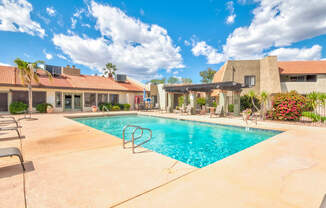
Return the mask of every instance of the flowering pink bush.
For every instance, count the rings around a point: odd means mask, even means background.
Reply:
[[[272,102],[273,109],[271,111],[267,112],[267,118],[277,120],[299,120],[302,114],[302,112],[306,110],[308,106],[308,100],[303,96],[298,94],[294,91],[287,93],[281,93],[274,96]]]

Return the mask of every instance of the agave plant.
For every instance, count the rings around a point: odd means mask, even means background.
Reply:
[[[37,83],[39,83],[39,75],[37,74],[37,70],[42,70],[42,69],[38,67],[38,64],[43,63],[45,63],[43,61],[29,62],[24,61],[18,58],[13,61],[16,63],[19,73],[20,79],[23,85],[28,87],[29,108],[29,112],[31,115],[32,109],[32,82],[34,81]],[[50,80],[52,80],[52,76],[48,71],[44,70],[43,71],[45,72]]]
[[[309,98],[311,105],[313,108],[315,110],[318,104],[318,98],[319,96],[317,92],[312,92],[308,94],[307,97]]]

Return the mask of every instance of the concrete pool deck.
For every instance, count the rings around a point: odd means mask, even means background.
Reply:
[[[320,128],[264,122],[259,122],[257,127],[261,128],[281,130],[285,132],[204,168],[198,169],[154,152],[144,150],[143,153],[132,154],[130,149],[122,149],[120,139],[66,118],[64,116],[84,116],[105,115],[101,113],[82,113],[78,114],[55,114],[33,115],[39,120],[29,121],[23,120],[22,138],[22,149],[27,168],[24,175],[16,158],[0,158],[0,207],[138,207],[274,207],[297,207],[308,208],[319,207],[326,190],[326,128]],[[182,116],[174,114],[161,114],[154,112],[142,112],[142,114],[201,121],[242,126],[244,122],[239,119],[217,118],[208,118],[208,116]],[[0,147],[15,146],[20,147],[20,140],[16,138],[14,132],[0,136]],[[115,113],[105,113],[111,115]]]

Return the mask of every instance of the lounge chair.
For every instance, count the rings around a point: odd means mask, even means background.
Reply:
[[[20,131],[19,133],[19,128],[21,128],[21,126],[17,126],[19,127],[0,127],[0,131],[16,131],[18,135],[19,138],[21,138]]]
[[[16,117],[8,116],[0,116],[0,125],[4,125],[15,124],[18,129],[19,127],[18,121],[14,118]]]
[[[20,150],[18,148],[14,147],[11,147],[7,148],[0,148],[0,157],[9,157],[16,156],[20,159],[21,165],[24,171],[25,171],[25,168],[23,163],[24,163],[23,157]]]
[[[210,117],[217,116],[222,117],[224,114],[223,106],[222,105],[218,105],[215,110],[216,111],[212,113],[211,111],[210,116]]]

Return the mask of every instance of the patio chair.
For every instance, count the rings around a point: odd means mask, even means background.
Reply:
[[[254,113],[253,113],[249,115],[248,115],[244,113],[242,113],[243,119],[246,123],[248,126],[248,121],[251,121],[257,125],[258,121],[257,120],[257,115]]]
[[[21,138],[20,131],[19,133],[19,128],[21,128],[21,126],[17,126],[19,127],[0,127],[0,132],[3,131],[16,131],[18,135],[19,138]]]
[[[0,125],[4,125],[15,124],[18,129],[19,127],[18,121],[14,118],[16,117],[8,116],[0,116]]]
[[[218,105],[216,108],[214,113],[210,113],[210,117],[217,116],[222,117],[224,114],[224,110],[222,105]]]
[[[24,163],[23,157],[20,150],[18,148],[14,147],[10,147],[6,148],[0,148],[0,157],[8,157],[17,156],[19,159],[22,167],[25,172],[25,167],[23,163]]]

